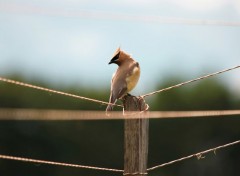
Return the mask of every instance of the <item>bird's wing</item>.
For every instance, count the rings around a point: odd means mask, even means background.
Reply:
[[[113,75],[111,83],[111,90],[112,98],[114,99],[118,99],[123,97],[127,92],[127,84],[126,79],[128,72],[127,74],[127,70],[121,70],[123,69],[119,67],[115,73]],[[127,69],[129,69],[128,67]]]
[[[127,86],[125,86],[120,89],[117,97],[118,97],[118,99],[123,97],[127,92]]]
[[[110,101],[110,102],[115,104],[117,100],[118,99],[123,97],[127,92],[127,86],[120,86],[122,87],[118,87],[115,89],[113,90],[115,91],[111,90]]]

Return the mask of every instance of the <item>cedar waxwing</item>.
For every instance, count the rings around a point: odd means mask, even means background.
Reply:
[[[114,53],[113,57],[109,63],[110,64],[114,63],[118,65],[118,69],[117,70],[113,75],[111,83],[111,92],[109,100],[109,103],[115,104],[118,98],[119,99],[120,99],[129,92],[135,87],[139,79],[140,75],[140,68],[138,62],[134,61],[129,55],[118,48],[116,52]],[[113,109],[113,105],[109,104],[106,109],[106,111],[110,111]]]

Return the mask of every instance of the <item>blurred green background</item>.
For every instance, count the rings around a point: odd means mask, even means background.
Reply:
[[[123,169],[123,120],[73,121],[10,121],[0,121],[0,154],[9,155],[46,160],[103,167]],[[227,116],[223,117],[204,118],[158,119],[150,120],[149,147],[149,156],[148,167],[153,166],[220,145],[234,141],[239,140],[240,132],[240,120],[239,116]],[[240,105],[240,99],[233,95],[221,80],[211,78],[165,92],[156,95],[150,98],[146,98],[146,102],[150,105],[150,110],[222,110],[239,109]],[[59,95],[52,94],[40,91],[0,82],[0,108],[17,108],[58,109],[95,110],[105,110],[105,106]],[[214,175],[218,176],[233,175],[239,175],[240,151],[239,144],[225,149],[217,150],[216,155],[213,153],[206,154],[204,159],[198,160],[195,158],[155,170],[149,173],[149,175],[176,175],[180,176],[193,175],[199,176],[204,175]],[[123,175],[120,173],[114,173],[108,172],[48,165],[27,163],[0,159],[0,173],[4,176],[21,176],[32,175],[36,176],[49,175],[53,176],[72,175],[94,176],[117,175]],[[41,86],[79,95],[102,100],[107,101],[109,96],[109,88],[95,89],[72,85],[59,87],[42,81],[37,79],[27,79],[18,75],[10,75],[7,77],[17,80]],[[156,88],[156,90],[188,80],[178,75],[165,78]]]

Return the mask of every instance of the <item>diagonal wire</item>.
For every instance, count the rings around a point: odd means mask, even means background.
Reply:
[[[21,82],[5,78],[1,77],[0,76],[0,81],[1,81],[13,84],[22,86],[26,87],[40,90],[53,93],[67,96],[72,97],[79,99],[85,100],[93,102],[102,104],[107,105],[111,104],[111,105],[120,107],[124,107],[122,105],[114,104],[110,103],[95,99],[85,97],[64,92],[51,89],[38,86],[34,85]]]
[[[0,81],[1,81],[5,82],[22,86],[31,88],[40,90],[57,94],[63,95],[80,99],[90,101],[97,103],[108,105],[110,104],[114,106],[123,107],[122,105],[114,104],[113,104],[99,100],[94,99],[85,97],[59,91],[51,89],[38,86],[21,82],[5,78],[1,77],[0,76]],[[141,95],[142,98],[156,94],[162,92],[175,88],[180,87],[187,84],[194,82],[211,77],[222,73],[236,69],[240,67],[240,65],[238,66],[237,66],[220,71],[210,74],[204,76],[191,80],[185,82],[172,86],[162,89],[152,92],[147,94]]]
[[[100,170],[104,171],[119,172],[123,172],[123,170],[107,168],[105,168],[90,166],[74,164],[65,163],[57,162],[42,160],[33,159],[27,158],[19,157],[4,155],[0,155],[0,158],[3,159],[19,161],[26,162],[42,164],[54,165],[59,166],[72,167],[85,169]]]
[[[168,162],[163,164],[148,168],[147,171],[150,171],[163,167],[180,162],[184,160],[191,159],[189,158],[197,157],[197,159],[203,159],[204,157],[203,155],[208,153],[210,152],[214,152],[214,154],[216,154],[216,150],[217,150],[228,147],[233,145],[240,144],[240,140],[239,140],[223,145],[213,148],[197,153],[191,155],[178,159]]]
[[[141,96],[142,98],[156,94],[162,92],[167,91],[174,88],[180,87],[187,84],[198,81],[204,79],[220,74],[225,72],[230,71],[235,69],[240,68],[240,65],[230,68],[220,71],[206,75],[198,78],[194,79],[181,83],[177,84],[173,86],[172,86],[162,89],[149,93],[145,94]]]
[[[81,165],[65,163],[49,161],[32,159],[28,158],[19,157],[6,155],[0,155],[0,159],[12,160],[25,162],[34,163],[44,164],[60,166],[71,167],[86,169],[96,170],[107,171],[115,172],[119,172],[123,173],[124,171],[125,170],[116,169],[106,168],[91,166]],[[189,158],[197,157],[197,159],[201,159],[205,157],[203,155],[208,153],[210,152],[214,152],[215,155],[216,151],[220,149],[229,147],[240,143],[240,140],[238,140],[227,144],[226,144],[213,148],[197,153],[191,155],[175,160],[159,165],[152,167],[148,168],[147,171],[151,171],[156,169],[180,162],[184,160],[191,159]]]

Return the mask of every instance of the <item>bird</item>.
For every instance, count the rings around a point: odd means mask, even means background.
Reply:
[[[140,68],[139,63],[134,60],[131,56],[119,48],[115,51],[115,52],[112,58],[108,64],[113,64],[113,63],[118,65],[118,67],[115,73],[113,74],[111,82],[111,90],[110,94],[109,103],[106,109],[106,112],[112,111],[113,107],[117,100],[122,98],[132,90],[133,90],[136,85],[137,84],[140,77]]]

